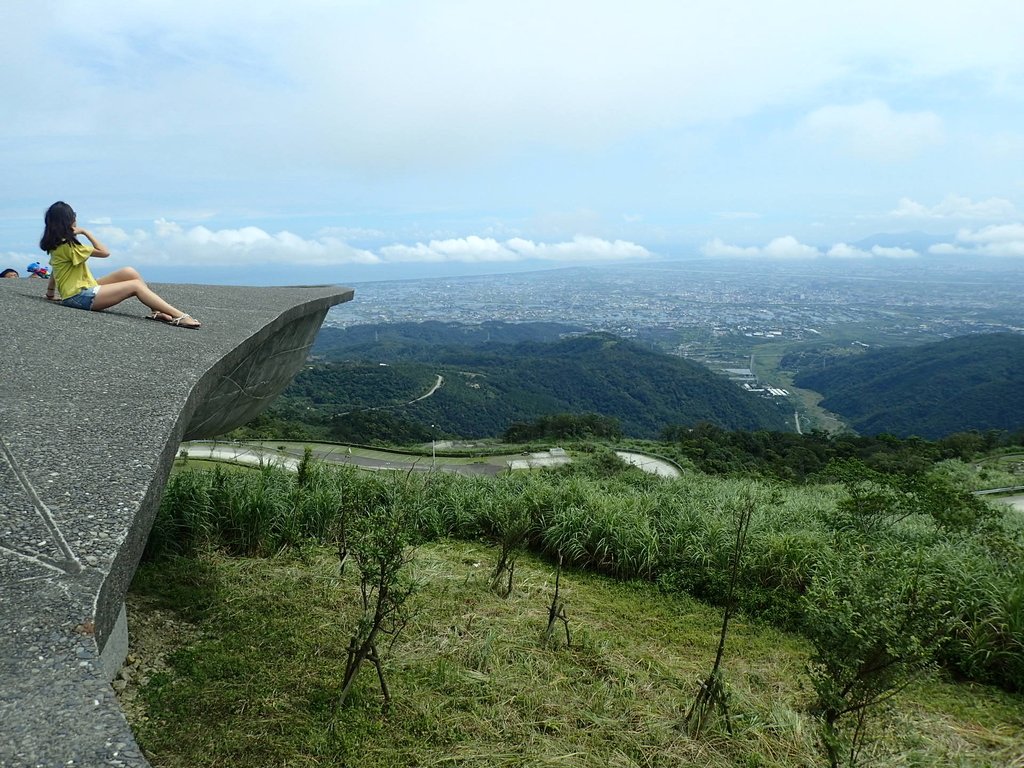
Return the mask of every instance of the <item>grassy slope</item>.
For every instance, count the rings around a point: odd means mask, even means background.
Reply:
[[[351,569],[340,579],[332,553],[317,549],[267,560],[231,559],[216,555],[144,566],[139,572],[128,604],[134,637],[179,638],[186,644],[168,656],[169,666],[129,693],[137,698],[128,715],[154,766],[388,766],[421,765],[808,766],[821,764],[814,723],[804,712],[809,695],[801,680],[807,650],[800,638],[736,620],[725,658],[736,736],[729,739],[718,721],[699,742],[687,738],[678,727],[700,677],[711,668],[720,612],[688,598],[663,596],[654,587],[572,572],[562,578],[574,646],[549,649],[541,641],[554,579],[551,565],[522,556],[512,598],[503,601],[486,588],[494,551],[475,544],[441,543],[419,549],[416,574],[424,581],[419,612],[389,654],[386,664],[395,701],[390,713],[382,714],[373,668],[362,670],[355,696],[342,712],[334,713],[350,623],[356,615],[357,584]],[[1024,758],[1024,699],[982,686],[956,685],[933,676],[901,695],[876,727],[870,753],[884,765],[1019,765]],[[133,646],[132,655],[145,659],[149,650]]]

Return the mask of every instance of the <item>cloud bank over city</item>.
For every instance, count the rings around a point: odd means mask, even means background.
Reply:
[[[250,226],[237,229],[212,230],[201,224],[187,229],[178,223],[160,219],[149,229],[124,230],[105,220],[89,224],[104,243],[121,251],[140,264],[160,264],[175,263],[187,266],[249,267],[270,264],[316,267],[358,265],[454,262],[459,263],[506,263],[533,260],[551,262],[614,262],[649,259],[653,256],[646,248],[626,241],[610,241],[578,235],[568,242],[547,243],[518,238],[499,241],[491,237],[470,237],[416,243],[412,245],[392,244],[374,250],[354,247],[331,233],[308,239],[287,231],[269,233],[258,227]]]
[[[1024,257],[1024,224],[1011,224],[985,227],[979,230],[962,229],[958,231],[954,242],[934,245],[930,249],[930,253],[946,255],[966,255],[1000,257]]]
[[[292,263],[391,276],[399,268],[574,264],[703,256],[791,259],[1021,256],[1024,201],[1024,59],[1020,54],[1024,4],[1004,0],[967,5],[869,0],[846,8],[814,2],[694,4],[661,0],[494,4],[457,0],[381,3],[358,0],[298,0],[288,5],[186,1],[127,4],[104,0],[44,0],[5,7],[5,119],[0,122],[0,154],[9,183],[0,190],[0,252],[33,257],[44,209],[57,198],[71,202],[87,219],[104,223],[116,255],[146,263],[187,266],[183,279],[195,279],[206,265]],[[874,233],[927,233],[935,242],[918,248],[857,244]]]

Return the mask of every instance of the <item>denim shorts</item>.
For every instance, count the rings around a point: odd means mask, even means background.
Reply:
[[[97,285],[90,288],[86,288],[82,290],[77,294],[71,297],[62,300],[60,303],[65,306],[86,310],[90,310],[94,301],[100,290],[101,286]]]

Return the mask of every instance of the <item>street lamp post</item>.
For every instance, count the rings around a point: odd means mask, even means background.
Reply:
[[[433,424],[431,425],[432,435],[432,461],[431,466],[432,472],[435,468],[436,456],[436,436],[435,431],[437,426]]]

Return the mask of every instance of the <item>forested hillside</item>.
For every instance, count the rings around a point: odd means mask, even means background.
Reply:
[[[659,353],[608,334],[568,335],[569,327],[550,324],[530,324],[525,328],[495,323],[490,329],[426,322],[421,329],[418,325],[366,327],[345,333],[332,328],[315,348],[327,361],[305,369],[264,419],[289,418],[311,424],[327,438],[358,441],[361,431],[367,440],[385,440],[391,431],[476,438],[502,435],[512,424],[554,414],[597,414],[617,420],[626,436],[655,437],[668,427],[706,422],[727,429],[788,429],[780,409],[771,402],[748,394],[725,378],[696,363]],[[444,384],[429,397],[421,398],[437,380],[442,375]],[[529,336],[516,344],[493,340]]]
[[[587,329],[573,325],[540,322],[510,323],[496,321],[477,324],[445,323],[434,321],[426,321],[421,323],[398,323],[350,326],[346,328],[324,327],[319,331],[311,352],[328,360],[370,360],[393,361],[405,359],[434,362],[436,353],[449,347],[477,347],[488,344],[512,344],[526,341],[553,342],[566,336],[584,333]]]
[[[391,365],[361,362],[323,364],[308,366],[298,373],[285,392],[287,399],[297,406],[313,406],[330,405],[334,413],[402,404],[406,403],[424,394],[437,381],[431,367],[416,363]]]
[[[934,439],[956,432],[975,430],[1019,430],[1024,423],[1024,335],[1001,333],[968,336],[920,346],[883,349],[852,357],[834,359],[823,367],[798,374],[795,378],[796,385],[824,394],[821,406],[844,417],[861,434],[889,433],[901,436],[914,435]]]

